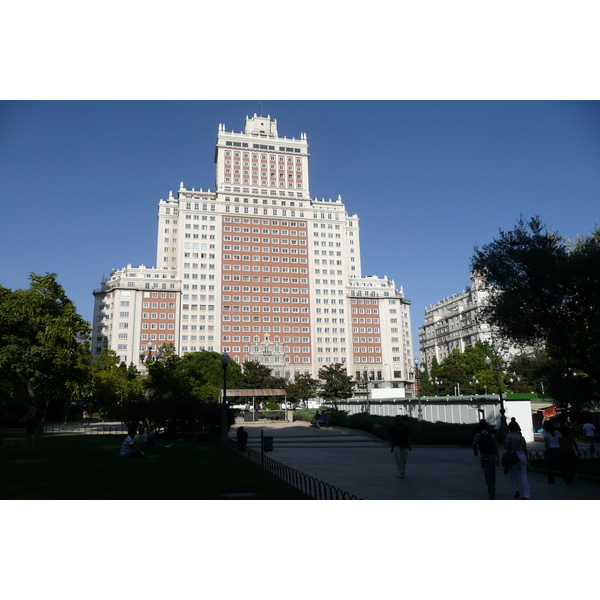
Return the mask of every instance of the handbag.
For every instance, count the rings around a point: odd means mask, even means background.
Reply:
[[[512,451],[505,451],[502,456],[501,463],[504,468],[504,474],[508,474],[510,467],[518,463],[520,460],[516,452]]]

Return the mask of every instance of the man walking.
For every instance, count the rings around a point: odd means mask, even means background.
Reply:
[[[500,463],[499,455],[496,438],[489,430],[489,426],[484,418],[479,422],[478,432],[474,435],[473,444],[474,456],[479,456],[487,487],[490,500],[495,498],[496,468]]]
[[[408,451],[412,449],[410,443],[410,432],[408,427],[402,422],[402,417],[396,414],[395,423],[390,429],[391,445],[391,452],[394,453],[400,480],[405,477],[405,468],[408,456]]]
[[[596,429],[593,423],[589,419],[583,426],[584,431],[586,439],[589,443],[589,448],[593,457],[594,447],[595,435]]]

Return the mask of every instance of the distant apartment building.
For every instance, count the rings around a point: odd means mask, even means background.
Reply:
[[[274,375],[290,379],[303,372],[317,377],[318,369],[330,363],[344,363],[351,376],[367,367],[378,387],[412,388],[413,351],[411,341],[410,302],[389,278],[362,277],[358,215],[348,213],[342,200],[310,199],[308,141],[304,133],[298,139],[279,136],[276,119],[254,115],[247,119],[244,132],[229,132],[219,124],[215,153],[216,186],[213,191],[180,186],[178,193],[158,202],[157,267],[128,267],[112,271],[95,292],[93,354],[99,355],[105,347],[116,351],[121,359],[138,365],[150,345],[154,348],[173,343],[178,354],[207,350],[227,353],[237,362],[256,360],[271,367]]]
[[[471,274],[471,286],[462,291],[442,300],[426,309],[424,325],[419,328],[419,341],[422,360],[430,367],[434,356],[440,364],[454,349],[464,352],[466,348],[474,346],[477,341],[486,341],[491,342],[492,336],[490,325],[481,321],[478,317],[479,310],[485,305],[488,294],[480,277]]]

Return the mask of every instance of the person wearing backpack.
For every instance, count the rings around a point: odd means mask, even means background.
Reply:
[[[508,452],[517,454],[518,462],[509,467],[510,476],[514,494],[513,498],[518,499],[520,498],[525,500],[530,498],[530,490],[527,475],[527,450],[525,438],[522,436],[520,428],[516,422],[511,421],[508,426],[509,432],[505,440],[504,448]]]
[[[500,460],[496,438],[489,430],[490,427],[485,419],[481,419],[479,423],[478,430],[473,439],[473,448],[475,457],[479,456],[487,487],[488,493],[490,499],[495,499],[496,467],[500,465]]]

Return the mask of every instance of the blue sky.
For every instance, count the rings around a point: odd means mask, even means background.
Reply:
[[[93,305],[92,289],[99,287],[101,276],[128,264],[156,265],[156,204],[183,182],[187,188],[215,188],[214,146],[219,122],[231,130],[242,131],[246,115],[261,111],[278,119],[279,134],[297,138],[303,131],[309,136],[311,197],[337,198],[340,194],[349,212],[360,216],[363,274],[386,275],[402,287],[411,301],[415,345],[425,307],[463,289],[469,282],[469,262],[474,246],[490,242],[501,229],[511,229],[518,218],[539,215],[549,228],[569,237],[590,233],[600,217],[600,102],[564,101],[249,101],[12,101],[0,103],[0,196],[5,214],[0,224],[1,284],[10,288],[27,287],[29,273],[54,272],[83,317],[91,321]]]

